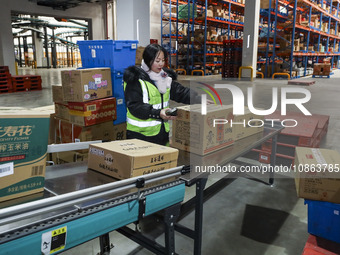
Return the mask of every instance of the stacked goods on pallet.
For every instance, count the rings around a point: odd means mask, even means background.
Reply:
[[[9,71],[8,66],[0,66],[0,94],[4,93],[8,93],[12,92],[12,88],[11,75]]]
[[[313,78],[318,77],[324,77],[324,76],[329,78],[330,77],[331,69],[331,64],[329,63],[315,63],[314,65],[313,74]]]
[[[269,119],[277,119],[281,121],[288,119],[296,120],[298,126],[284,128],[278,135],[276,153],[276,164],[289,166],[294,164],[295,150],[296,146],[319,148],[321,142],[328,130],[329,116],[326,115],[312,114],[312,116],[306,116],[301,113],[295,112],[289,112],[283,117],[278,110],[265,118]],[[270,163],[272,148],[272,140],[269,140],[261,145],[261,146],[253,150],[254,151],[247,156],[256,159],[263,163]],[[288,125],[293,125],[293,123],[289,123]]]
[[[340,207],[340,187],[339,183],[340,155],[338,151],[326,149],[320,149],[301,147],[296,147],[295,164],[295,180],[297,195],[300,197],[305,199],[305,202],[308,206],[308,233],[336,242],[340,244],[340,217],[339,213]]]
[[[105,67],[111,67],[111,75],[113,95],[116,99],[117,108],[117,117],[113,124],[121,124],[126,122],[126,108],[123,83],[123,75],[124,71],[128,66],[135,65],[137,45],[138,41],[132,40],[92,40],[87,41],[78,41],[82,61],[82,65],[84,68]]]
[[[227,40],[223,41],[223,49],[222,70],[222,78],[238,78],[239,74],[239,68],[241,67],[242,63],[242,50],[243,40]]]

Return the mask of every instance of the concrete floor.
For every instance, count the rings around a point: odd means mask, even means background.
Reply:
[[[274,185],[270,186],[244,178],[239,178],[223,189],[217,194],[204,203],[202,255],[223,255],[227,254],[238,255],[294,255],[301,254],[308,236],[307,229],[307,210],[303,199],[297,198],[295,188],[294,180],[290,178],[276,178]],[[330,79],[314,79],[317,83],[306,88],[312,93],[312,99],[304,105],[311,113],[330,115],[330,121],[327,135],[322,142],[321,147],[340,151],[339,135],[340,119],[339,97],[340,93],[340,71],[336,70]],[[51,105],[52,101],[51,84],[61,84],[60,69],[40,69],[36,70],[28,69],[20,69],[20,74],[37,74],[42,76],[43,86],[43,91],[23,92],[8,94],[0,94],[0,108],[15,107],[22,107],[27,108]],[[228,83],[237,85],[244,91],[249,85],[254,88],[254,101],[256,106],[268,109],[271,105],[271,92],[273,87],[282,87],[287,86],[287,80],[257,79],[253,82],[235,81],[228,81]],[[110,254],[125,255],[147,255],[151,253],[116,232],[110,233],[111,242],[114,246]],[[64,255],[93,254],[99,253],[99,240],[96,239],[62,253]],[[161,225],[152,218],[145,220],[142,225],[142,231],[155,238],[158,242],[163,243],[163,235],[159,234]],[[186,255],[193,254],[193,241],[180,234],[176,234],[176,253]],[[221,83],[221,76],[193,77],[182,77],[180,79],[184,85],[190,85],[190,79],[199,80],[211,84],[217,82]],[[183,225],[193,226],[194,214],[190,213],[179,222]],[[187,188],[186,199],[190,198],[195,191],[191,188]],[[289,108],[288,110],[297,111],[297,109]],[[215,181],[209,179],[209,184]],[[229,98],[221,92],[223,97]]]

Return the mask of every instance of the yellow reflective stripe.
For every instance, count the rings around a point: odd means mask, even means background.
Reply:
[[[139,78],[139,82],[140,82],[142,86],[143,98],[143,103],[147,104],[149,103],[148,96],[148,92],[144,81],[140,79]]]
[[[146,121],[142,121],[134,120],[128,117],[127,118],[127,122],[132,125],[134,126],[141,127],[151,127],[156,126],[161,124],[161,120]]]

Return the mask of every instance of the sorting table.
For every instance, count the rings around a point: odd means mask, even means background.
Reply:
[[[194,239],[194,254],[201,254],[203,205],[204,198],[214,186],[227,181],[226,177],[205,189],[210,172],[195,172],[195,165],[203,166],[216,165],[224,166],[232,162],[242,164],[237,159],[267,140],[272,139],[271,166],[275,165],[277,135],[282,128],[279,124],[265,123],[264,131],[238,141],[231,146],[204,156],[200,156],[186,152],[180,151],[178,167],[140,177],[117,181],[106,175],[87,169],[87,161],[47,167],[44,192],[0,203],[0,248],[1,254],[54,254],[71,248],[99,236],[101,255],[111,249],[108,233],[115,230],[130,238],[156,254],[175,254],[175,246],[174,231],[178,231]],[[164,209],[165,239],[165,247],[160,245],[138,233],[134,232],[125,226]],[[193,230],[176,223],[181,211],[184,214],[193,204],[195,208],[195,221]],[[183,204],[185,186],[196,185],[196,193],[195,197]],[[238,177],[240,173],[228,173],[228,181]],[[271,171],[268,184],[273,184],[275,174]],[[188,169],[187,165],[191,165],[191,172],[184,174]]]
[[[272,145],[270,161],[270,166],[274,168],[276,160],[276,155],[277,135],[283,128],[278,122],[266,121],[264,125],[264,131],[237,141],[231,146],[217,151],[207,155],[201,156],[181,151],[179,159],[179,164],[187,165],[191,164],[191,172],[181,177],[181,180],[185,181],[186,186],[196,185],[196,195],[188,201],[182,204],[181,214],[184,214],[193,207],[195,208],[195,215],[194,230],[176,223],[175,230],[193,239],[194,241],[194,255],[201,255],[202,238],[203,208],[204,197],[209,196],[216,191],[218,186],[224,186],[233,181],[237,178],[245,175],[238,171],[227,173],[220,175],[221,179],[206,189],[205,188],[208,179],[211,174],[209,171],[194,171],[197,166],[225,166],[231,163],[242,165],[246,164],[238,160],[237,159],[243,156],[266,141],[270,139],[272,140]],[[272,185],[274,182],[274,172],[270,170],[269,175],[268,185]]]

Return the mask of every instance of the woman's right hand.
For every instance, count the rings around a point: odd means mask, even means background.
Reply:
[[[166,115],[166,110],[171,108],[164,108],[166,109],[162,109],[160,112],[160,117],[165,120],[172,120],[176,119],[176,116],[170,116]]]

